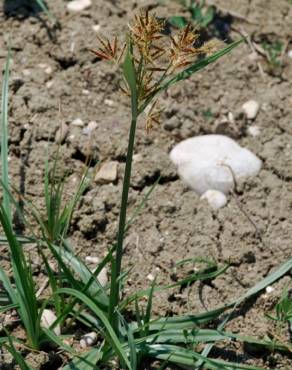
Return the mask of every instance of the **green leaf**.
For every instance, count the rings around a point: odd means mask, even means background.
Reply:
[[[160,344],[153,344],[140,347],[145,353],[145,355],[158,359],[165,360],[183,366],[191,367],[193,370],[196,360],[200,360],[204,365],[204,369],[241,370],[263,370],[262,368],[251,366],[230,362],[214,359],[210,359],[203,356],[196,352],[176,346],[172,345]]]
[[[9,96],[8,98],[9,88],[9,72],[11,55],[9,49],[3,76],[2,92],[1,109],[1,153],[2,175],[1,173],[2,180],[5,186],[3,194],[3,205],[8,218],[11,222],[11,213],[10,196],[6,189],[10,190],[9,189],[9,180],[8,167],[9,169],[8,160],[8,102]]]
[[[147,106],[149,105],[156,95],[163,91],[167,89],[171,86],[181,81],[188,79],[190,76],[204,68],[210,64],[213,63],[226,54],[230,52],[241,43],[245,40],[243,39],[236,41],[219,51],[210,56],[198,61],[173,77],[163,84],[155,91],[151,95],[143,104],[139,109],[139,114],[144,111]]]
[[[124,362],[130,370],[131,370],[131,366],[122,345],[113,329],[106,316],[100,308],[88,297],[82,293],[76,290],[69,288],[63,288],[58,290],[58,294],[67,294],[73,296],[77,298],[84,303],[87,307],[89,309],[97,316],[104,326],[106,331],[105,335],[106,339],[110,342],[113,348],[115,349],[116,353],[122,362]]]
[[[42,10],[42,11],[46,12],[45,13],[48,17],[53,24],[56,20],[52,13],[50,12],[48,8],[45,4],[43,0],[35,0],[38,4]]]
[[[3,345],[11,354],[13,357],[13,358],[19,366],[21,370],[33,370],[35,369],[28,365],[27,364],[21,355],[16,349],[13,343],[13,341],[12,339],[8,334],[7,338],[9,342],[10,345],[4,344]]]
[[[179,28],[184,28],[188,23],[185,17],[179,16],[173,16],[169,18],[168,21],[172,26]]]
[[[75,358],[69,363],[63,367],[62,366],[62,370],[99,370],[99,368],[96,364],[100,357],[100,350],[96,348],[94,348],[89,351]]]
[[[129,38],[127,45],[127,50],[125,58],[123,65],[123,74],[126,80],[131,92],[132,110],[132,117],[136,118],[138,114],[138,96],[137,85],[136,72],[133,57],[133,49],[131,40]]]

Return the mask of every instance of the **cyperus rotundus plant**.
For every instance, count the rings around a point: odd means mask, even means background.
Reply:
[[[118,333],[118,308],[120,293],[120,278],[127,210],[128,195],[130,184],[132,161],[137,121],[142,113],[146,112],[146,122],[145,126],[146,132],[150,131],[155,123],[159,124],[160,111],[157,107],[158,94],[175,84],[186,79],[209,64],[214,62],[237,46],[242,40],[235,42],[216,52],[220,45],[217,41],[212,40],[199,47],[195,46],[200,34],[189,25],[174,35],[166,34],[164,21],[159,20],[154,14],[150,14],[146,9],[134,17],[134,21],[130,23],[125,42],[121,46],[116,36],[112,42],[105,38],[98,37],[99,43],[99,48],[91,51],[100,58],[121,65],[122,75],[120,90],[131,99],[131,121],[121,204],[120,209],[118,233],[114,259],[112,263],[109,316],[115,332]]]

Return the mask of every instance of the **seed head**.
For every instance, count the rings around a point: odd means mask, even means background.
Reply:
[[[140,14],[135,16],[133,24],[129,24],[130,36],[134,44],[138,49],[140,56],[142,56],[146,62],[151,63],[164,53],[164,49],[158,46],[156,42],[163,37],[161,34],[165,26],[164,21],[159,21],[154,14],[149,15],[148,10],[144,10],[140,12]]]

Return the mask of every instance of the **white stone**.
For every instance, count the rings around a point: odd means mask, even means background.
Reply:
[[[53,70],[54,69],[50,66],[49,66],[45,69],[45,73],[49,75],[52,74]]]
[[[257,126],[249,126],[247,130],[248,134],[253,137],[256,137],[260,135],[261,131],[259,127]]]
[[[91,332],[86,334],[81,338],[80,342],[80,346],[81,348],[85,348],[95,345],[97,341],[97,334],[95,332]]]
[[[289,58],[291,58],[292,60],[292,49],[290,50],[289,50],[287,54]]]
[[[104,267],[100,272],[97,277],[97,279],[102,287],[105,287],[108,283],[108,276],[107,269]]]
[[[153,281],[155,280],[155,276],[154,278],[153,273],[152,275],[151,273],[147,275],[147,279],[152,282]]]
[[[245,114],[247,118],[252,120],[255,119],[258,113],[260,106],[258,102],[254,100],[249,100],[242,105],[242,109]]]
[[[97,277],[97,279],[103,288],[104,287],[108,284],[108,274],[107,269],[105,266],[100,272]],[[86,262],[90,264],[94,264],[95,266],[94,268],[90,268],[93,274],[97,267],[97,266],[100,262],[100,261],[99,257],[91,256],[86,256],[85,259]]]
[[[204,194],[208,190],[217,190],[227,195],[234,186],[234,177],[237,182],[239,179],[257,175],[261,168],[262,162],[251,152],[247,149],[240,147],[235,141],[228,137],[223,135],[203,135],[185,140],[174,147],[170,153],[170,157],[173,163],[177,166],[179,174],[184,182],[200,195]]]
[[[89,263],[98,264],[100,261],[99,257],[91,256],[86,256],[85,259],[86,262]]]
[[[110,99],[105,99],[104,102],[104,104],[111,107],[114,106],[114,102]]]
[[[225,206],[227,202],[227,199],[225,194],[219,191],[215,190],[207,190],[201,197],[200,199],[203,200],[207,200],[212,209],[216,210]]]
[[[97,173],[95,177],[95,181],[99,183],[110,183],[116,181],[118,173],[118,162],[111,161],[103,164]]]
[[[267,286],[266,288],[266,292],[267,294],[271,294],[275,289],[271,286]]]
[[[89,122],[87,126],[83,129],[82,133],[86,135],[91,135],[92,132],[96,129],[98,125],[97,122],[93,121]]]
[[[99,24],[95,24],[97,25],[92,25],[92,30],[97,33],[97,31],[98,33],[101,27]]]
[[[40,322],[42,327],[48,329],[49,329],[51,325],[55,322],[57,318],[55,314],[52,310],[48,309],[44,309],[42,313],[41,320]],[[56,327],[54,327],[53,331],[55,334],[56,335],[60,335],[61,333],[60,325],[56,325]]]
[[[72,0],[74,1],[70,1],[67,5],[67,9],[72,12],[80,12],[86,9],[91,6],[91,0]]]
[[[77,118],[72,121],[72,125],[80,127],[83,127],[84,126],[84,122],[81,120],[83,119]]]
[[[46,85],[47,89],[50,89],[53,85],[54,84],[53,80],[51,80],[47,82]]]

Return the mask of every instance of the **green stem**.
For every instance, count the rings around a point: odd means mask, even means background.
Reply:
[[[118,319],[118,314],[117,310],[119,302],[120,294],[120,280],[121,268],[123,252],[123,245],[126,222],[128,198],[130,183],[132,166],[132,162],[134,147],[136,129],[138,114],[136,101],[132,97],[132,117],[130,130],[129,135],[127,154],[123,185],[122,195],[119,219],[119,223],[115,258],[112,263],[110,297],[109,314],[109,318],[114,329],[117,334],[119,330]]]

